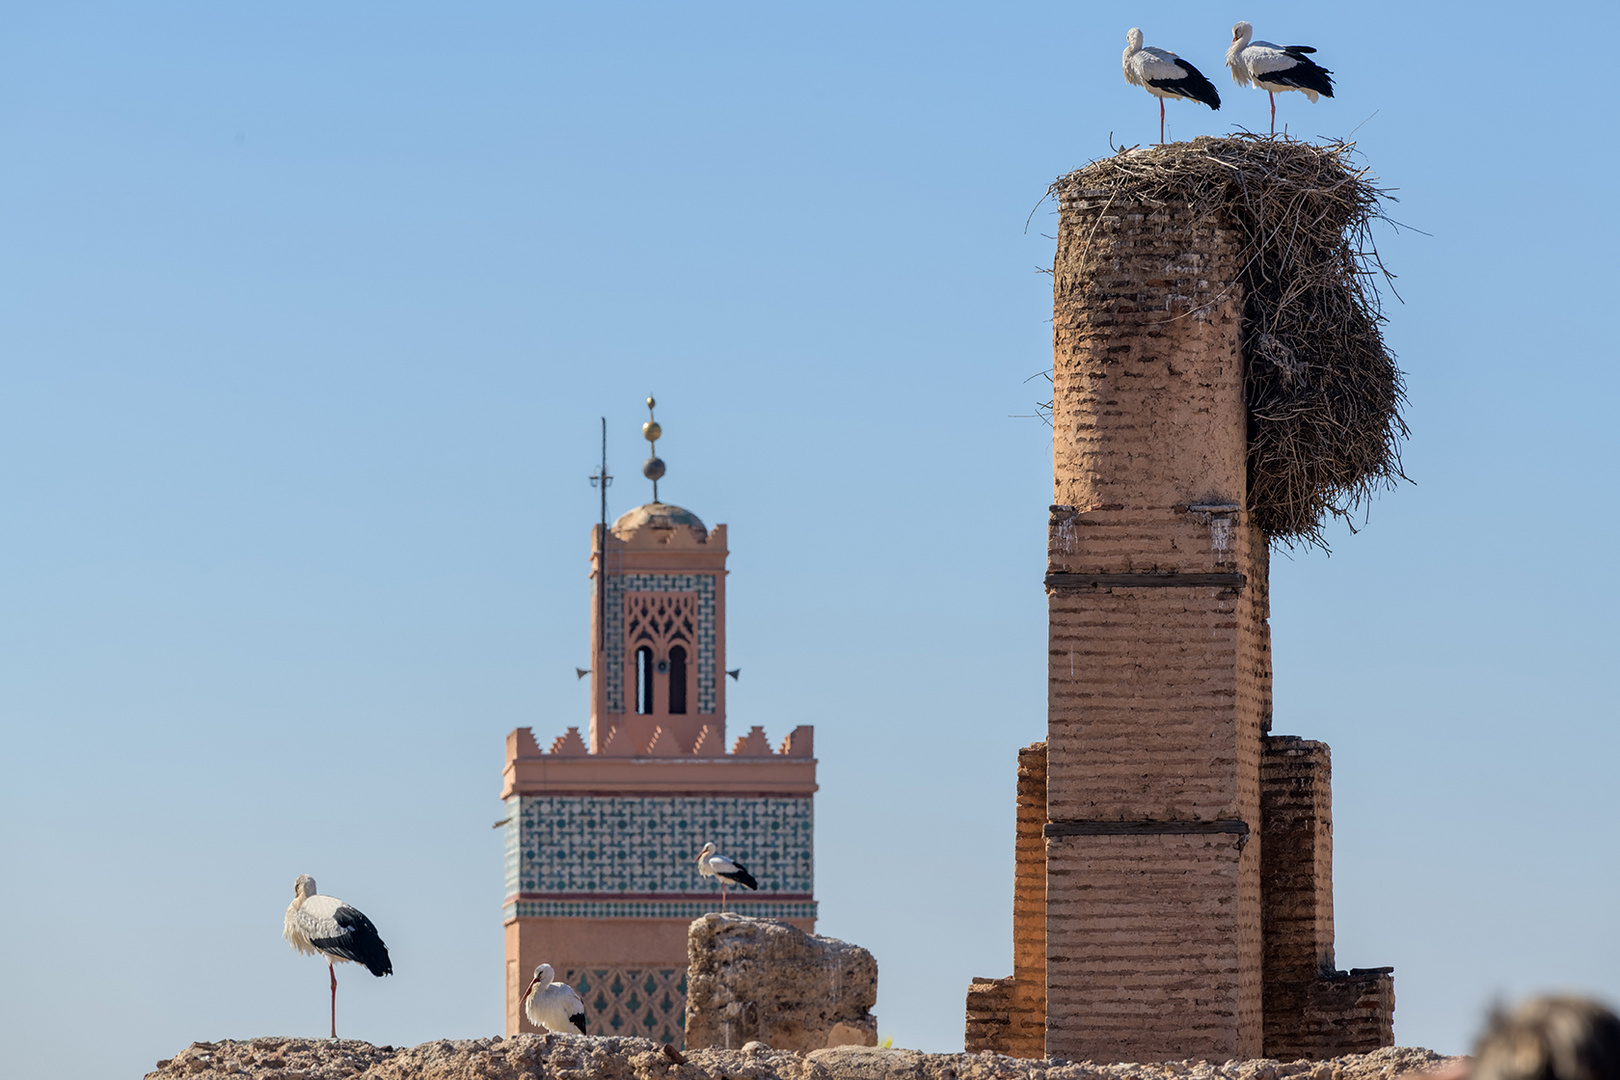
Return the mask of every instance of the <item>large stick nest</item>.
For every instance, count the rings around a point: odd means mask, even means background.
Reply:
[[[1112,193],[1122,202],[1191,204],[1216,210],[1241,237],[1244,308],[1240,333],[1248,417],[1248,508],[1252,519],[1273,540],[1327,547],[1322,528],[1332,516],[1350,520],[1378,492],[1403,479],[1399,449],[1409,433],[1400,413],[1405,397],[1403,377],[1383,343],[1380,327],[1384,320],[1377,277],[1388,279],[1369,231],[1389,194],[1352,162],[1353,143],[1313,145],[1282,137],[1207,137],[1146,151],[1126,151],[1098,160],[1054,182],[1052,195]]]

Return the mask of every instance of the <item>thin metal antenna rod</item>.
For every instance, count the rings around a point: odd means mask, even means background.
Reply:
[[[613,479],[608,470],[606,457],[607,441],[605,416],[601,420],[602,428],[601,461],[599,472],[590,478],[592,485],[600,489],[600,528],[597,535],[596,554],[597,581],[596,586],[598,642],[598,656],[592,667],[599,667],[605,652],[605,589],[606,585],[605,546],[607,531],[607,490]]]

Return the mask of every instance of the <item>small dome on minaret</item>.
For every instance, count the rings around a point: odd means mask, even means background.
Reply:
[[[694,513],[681,507],[657,502],[652,502],[635,508],[621,515],[611,526],[611,533],[621,541],[627,541],[644,529],[659,530],[686,529],[697,543],[705,543],[709,534],[706,526]]]

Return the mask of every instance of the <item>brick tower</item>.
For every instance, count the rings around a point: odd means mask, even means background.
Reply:
[[[654,500],[593,531],[592,704],[587,740],[572,726],[543,752],[527,727],[508,735],[503,793],[506,804],[506,1033],[535,1030],[521,1013],[517,997],[534,966],[547,961],[584,996],[590,1034],[637,1035],[682,1044],[689,921],[718,908],[718,887],[696,873],[695,855],[707,840],[750,867],[760,890],[728,896],[728,910],[787,921],[813,931],[813,796],[816,786],[811,727],[799,726],[774,749],[758,725],[726,747],[725,678],[726,525],[709,529],[690,511],[657,501],[656,484],[665,466],[654,454],[643,469],[654,482]],[[661,432],[651,419],[644,429],[652,442]]]
[[[1262,1028],[1259,816],[1261,737],[1271,709],[1266,542],[1246,521],[1246,423],[1238,332],[1242,310],[1237,235],[1181,206],[1101,208],[1079,199],[1065,204],[1054,282],[1054,499],[1049,530],[1049,680],[1047,824],[1047,1050],[1072,1060],[1262,1056]],[[1081,253],[1094,223],[1110,251],[1108,277],[1086,272]]]
[[[1330,829],[1326,746],[1272,738],[1267,539],[1248,519],[1240,237],[1214,208],[1071,191],[1063,200],[1054,274],[1054,496],[1048,523],[1049,703],[1047,741],[1020,754],[1014,977],[976,981],[969,995],[968,1048],[1100,1061],[1322,1056],[1390,1044],[1393,989],[1388,969],[1339,974],[1333,970]]]

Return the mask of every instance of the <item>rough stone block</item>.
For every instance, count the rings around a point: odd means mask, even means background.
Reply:
[[[776,1050],[806,1051],[844,1045],[875,1046],[877,1021],[870,1011],[876,1000],[877,965],[870,951],[829,937],[810,935],[785,922],[712,912],[692,922],[688,936],[689,960],[685,1043],[688,1050],[710,1047],[735,1049],[757,1040]]]

